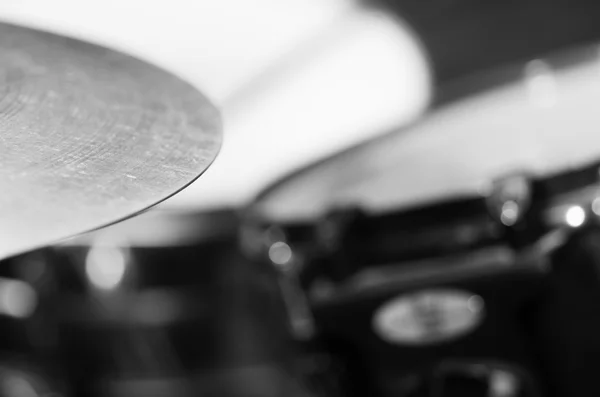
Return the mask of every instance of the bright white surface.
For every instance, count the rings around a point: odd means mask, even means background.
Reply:
[[[4,278],[0,278],[0,315],[8,316],[18,318],[25,318],[30,316],[36,309],[38,302],[37,294],[33,288],[28,284],[22,281],[18,280]]]
[[[197,86],[222,108],[225,127],[225,142],[221,153],[213,166],[192,186],[163,204],[162,208],[203,209],[244,204],[266,185],[298,167],[410,120],[422,111],[429,101],[430,75],[422,52],[411,34],[402,23],[389,17],[357,7],[352,0],[217,0],[211,1],[177,0],[164,1],[122,0],[87,1],[69,0],[21,0],[0,2],[0,18],[7,21],[58,32],[123,50],[171,70]]]
[[[568,209],[565,215],[565,219],[567,224],[572,227],[577,227],[582,226],[585,222],[586,218],[586,214],[584,210],[581,206],[573,206]]]
[[[538,62],[527,64],[523,70],[523,79],[512,84],[469,97],[439,110],[405,132],[394,135],[344,160],[331,163],[319,168],[317,173],[308,173],[271,195],[264,203],[264,210],[274,218],[308,218],[318,216],[329,207],[342,204],[354,204],[374,213],[444,200],[450,197],[472,196],[485,192],[489,183],[495,178],[516,172],[524,172],[539,176],[545,176],[583,166],[600,158],[600,112],[596,109],[600,99],[600,57],[582,62],[566,69],[554,70],[547,64],[543,71],[535,66]],[[576,209],[567,215],[566,223],[577,226],[584,222],[585,214]]]
[[[125,276],[127,261],[124,251],[118,246],[99,245],[91,247],[87,254],[85,262],[85,269],[88,280],[97,288],[105,290],[110,290],[116,288],[121,282]]]
[[[417,116],[425,107],[429,99],[427,68],[410,36],[394,21],[378,14],[359,11],[345,16],[316,42],[302,60],[291,62],[290,67],[273,73],[271,83],[254,90],[224,108],[225,124],[225,142],[219,156],[212,167],[192,186],[167,202],[166,206],[218,206],[223,203],[235,205],[248,201],[264,187],[294,169],[380,133],[386,132]]]
[[[268,66],[276,62],[298,43],[310,38],[328,25],[352,6],[352,1],[344,0],[209,0],[51,0],[9,0],[0,2],[0,19],[6,21],[51,31],[109,46],[135,55],[180,74],[197,86],[219,105]]]

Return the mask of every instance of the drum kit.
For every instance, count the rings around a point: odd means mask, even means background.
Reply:
[[[156,212],[148,209],[188,186],[210,166],[221,146],[221,120],[218,109],[194,87],[166,71],[118,51],[63,36],[5,23],[0,24],[0,350],[0,396],[138,396],[188,395],[478,397],[596,396],[600,390],[594,371],[600,364],[600,279],[600,139],[595,128],[600,119],[594,105],[600,98],[600,29],[594,27],[600,8],[594,5],[574,9],[560,3],[439,4],[451,18],[439,18],[432,5],[378,5],[390,13],[395,7],[412,24],[430,53],[437,80],[434,104],[421,119],[304,167],[268,187],[243,208],[197,212]],[[515,40],[536,14],[545,25],[528,39]],[[488,39],[472,32],[486,31],[492,37],[500,37],[500,24],[507,40]]]

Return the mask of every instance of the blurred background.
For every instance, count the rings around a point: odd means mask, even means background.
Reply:
[[[253,396],[458,395],[436,390],[421,393],[409,362],[421,354],[414,346],[403,352],[402,376],[390,373],[390,367],[365,368],[361,358],[387,354],[388,348],[353,346],[356,335],[304,344],[316,330],[299,281],[284,275],[292,254],[280,228],[268,226],[258,236],[248,232],[249,205],[267,189],[298,170],[345,152],[351,164],[356,148],[393,132],[402,131],[445,103],[471,89],[488,70],[526,63],[550,53],[593,43],[600,35],[600,5],[588,1],[358,0],[173,0],[167,1],[117,0],[90,1],[62,0],[22,0],[0,2],[0,20],[75,37],[132,54],[184,78],[206,94],[223,112],[224,144],[215,164],[188,188],[140,216],[66,242],[5,260],[0,270],[0,396]],[[529,360],[517,327],[501,332],[503,321],[518,321],[501,311],[520,299],[529,301],[542,286],[537,267],[479,281],[454,281],[449,285],[479,292],[467,298],[472,312],[482,296],[502,313],[476,342],[475,353],[462,345],[452,351],[453,360],[442,368],[452,390],[468,390],[464,396],[538,396],[526,386],[515,392],[515,373],[496,363],[503,354],[486,348],[493,345],[536,369],[538,356]],[[315,315],[323,327],[361,330],[370,327],[371,304],[367,300],[342,308],[324,305]],[[369,156],[357,156],[352,168],[342,161],[333,163],[319,191],[334,195],[324,187],[359,170],[368,175]],[[487,372],[496,386],[474,387],[464,374]],[[303,209],[321,205],[308,184],[305,196],[298,194]],[[366,383],[347,379],[366,373],[381,386],[376,393]],[[462,366],[460,360],[478,355],[483,350],[492,360]],[[442,157],[443,145],[420,153],[420,158]],[[258,259],[249,246],[268,247],[266,257]],[[435,355],[433,348],[422,353],[424,358]],[[394,173],[382,184],[394,185]],[[503,262],[495,252],[484,256]],[[317,285],[327,296],[328,284]],[[308,181],[319,180],[318,173],[309,175]],[[533,378],[546,369],[531,370]],[[414,166],[406,160],[403,171]],[[528,384],[527,374],[518,384]]]

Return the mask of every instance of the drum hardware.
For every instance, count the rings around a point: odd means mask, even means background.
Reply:
[[[282,278],[278,281],[281,289],[282,296],[286,306],[291,333],[296,340],[308,340],[315,336],[316,330],[315,323],[304,292],[297,281],[297,279],[291,278]]]
[[[314,321],[303,289],[301,285],[301,275],[304,265],[303,258],[293,252],[291,247],[286,242],[285,234],[281,229],[275,228],[271,228],[264,231],[262,240],[267,248],[267,256],[275,271],[275,275],[285,306],[291,333],[296,338],[300,340],[306,340],[314,337],[315,331]]]
[[[596,224],[599,220],[600,212],[598,211],[600,200],[600,181],[598,170],[600,169],[598,164],[595,163],[581,170],[556,176],[551,183],[547,184],[545,194],[551,193],[553,198],[547,201],[547,207],[541,211],[544,227],[549,228],[561,228],[576,229],[587,224]],[[557,187],[563,184],[563,188]]]
[[[360,258],[359,255],[346,254],[347,262],[355,271],[336,281],[327,275],[326,261],[317,261],[329,252],[334,257],[339,251],[352,246],[349,241],[364,245],[364,240],[352,240],[347,231],[374,230],[358,223],[370,218],[356,208],[346,211],[338,211],[329,217],[325,217],[325,232],[318,233],[319,226],[309,227],[293,224],[289,229],[281,225],[266,227],[270,235],[286,236],[285,242],[275,242],[268,251],[273,255],[275,249],[285,247],[283,258],[304,258],[301,266],[280,267],[281,275],[293,268],[296,295],[288,294],[286,298],[289,318],[309,319],[314,332],[303,334],[297,331],[293,334],[297,341],[302,342],[304,354],[315,349],[330,360],[338,360],[340,356],[331,356],[327,349],[328,342],[319,341],[322,336],[321,324],[323,313],[315,318],[314,311],[335,305],[357,303],[369,296],[403,289],[402,282],[408,287],[419,280],[433,284],[443,284],[453,279],[478,274],[469,264],[477,262],[473,257],[478,250],[463,254],[439,256],[414,262],[396,262],[377,268],[378,262],[357,267],[351,259]],[[514,235],[532,243],[485,248],[480,248],[480,258],[488,260],[477,266],[485,275],[497,266],[498,275],[520,269],[532,276],[550,271],[549,257],[566,242],[570,234],[577,231],[582,225],[598,222],[588,215],[582,222],[575,222],[569,212],[569,208],[581,208],[585,214],[592,214],[599,192],[595,185],[595,163],[580,170],[559,174],[546,179],[531,179],[525,184],[522,179],[518,180],[514,201],[525,204],[520,208],[536,209],[522,212],[518,222],[510,226],[505,224],[500,216],[492,217],[496,230],[506,230],[495,234],[497,241],[516,225],[526,225],[521,229],[516,231]],[[313,387],[322,392],[347,394],[327,384],[347,381],[343,361],[324,371],[309,371],[303,372],[314,381]],[[512,382],[529,391],[522,395],[537,396],[536,385],[530,384],[529,374],[517,371],[520,375]],[[484,204],[477,208],[489,209],[491,195],[485,195],[479,202]],[[296,287],[299,273],[303,278],[301,288]],[[518,391],[512,390],[507,396],[519,396]],[[368,276],[369,268],[376,276],[374,280]],[[385,270],[397,268],[396,275]],[[297,240],[295,245],[288,236],[294,236]],[[495,381],[491,374],[488,387]],[[255,225],[254,232],[258,234],[261,229]],[[501,385],[496,394],[502,396]],[[409,268],[415,269],[413,279]],[[507,372],[503,375],[511,377],[513,372]],[[306,276],[312,269],[313,277]],[[282,278],[284,285],[290,279]],[[275,259],[273,266],[282,261]],[[319,235],[329,239],[319,240]],[[491,254],[495,248],[498,254]],[[467,237],[461,241],[470,241]],[[433,272],[426,272],[429,267]]]
[[[358,273],[350,279],[336,284],[330,283],[327,293],[323,293],[318,290],[319,279],[308,286],[307,292],[311,306],[324,306],[355,302],[377,294],[399,290],[410,289],[413,285],[428,284],[444,284],[463,276],[473,277],[489,275],[500,275],[506,272],[520,272],[524,274],[541,275],[549,271],[549,262],[548,258],[566,239],[563,233],[555,232],[547,235],[537,244],[516,254],[512,249],[504,247],[491,247],[465,254],[446,256],[425,260],[399,263],[394,266],[387,264],[383,266],[373,266]]]
[[[275,247],[281,248],[285,244],[285,254],[281,257],[313,258],[314,263],[325,264],[314,259],[322,256],[325,249],[309,250],[305,240],[299,239],[299,248],[295,249],[288,238],[284,242],[275,242],[269,250],[263,250],[263,255],[268,252],[273,268],[278,268],[279,280],[283,292],[293,336],[300,345],[301,355],[309,367],[300,370],[315,395],[332,396],[347,396],[354,395],[345,388],[356,381],[356,370],[347,369],[344,356],[349,346],[339,351],[331,351],[332,342],[323,339],[322,323],[324,314],[320,312],[329,307],[334,308],[341,305],[352,305],[376,295],[390,293],[402,289],[401,283],[405,283],[408,288],[415,288],[419,279],[426,284],[439,284],[469,275],[474,278],[478,268],[482,275],[492,276],[494,265],[498,275],[520,269],[532,275],[545,271],[548,267],[545,260],[557,244],[549,244],[551,232],[534,247],[521,253],[520,259],[515,258],[515,251],[506,247],[497,248],[499,254],[492,254],[494,248],[482,248],[479,260],[474,258],[474,253],[454,258],[453,262],[447,257],[442,256],[429,261],[429,265],[422,263],[401,263],[397,276],[383,270],[380,280],[360,286],[362,274],[370,269],[376,273],[378,269],[373,265],[365,268],[357,273],[335,281],[326,276],[327,270],[316,265],[309,267],[305,262],[300,266],[279,266],[273,252]],[[323,233],[329,237],[335,236],[340,240],[328,239],[327,244],[319,245],[339,249],[346,246],[337,242],[344,241],[344,230],[353,230],[353,221],[361,218],[360,212],[350,210],[347,214],[337,213],[327,218],[329,233]],[[305,320],[310,319],[312,333],[303,333],[293,324],[299,318]],[[289,233],[284,232],[279,226],[270,226],[263,230],[270,230],[270,235],[287,236],[294,235],[298,238],[297,229]],[[301,289],[297,285],[298,275],[311,270],[315,271],[315,277],[309,282],[305,277]],[[285,285],[295,285],[296,295],[286,294]],[[424,379],[418,378],[416,386],[404,385],[409,389],[423,386]],[[314,369],[310,364],[312,360],[326,363]],[[408,267],[414,267],[416,279],[410,279]],[[311,230],[315,236],[319,236],[318,226]],[[372,386],[364,385],[356,389],[369,390]],[[465,263],[469,264],[481,261],[475,266],[460,266]],[[434,273],[426,273],[425,268],[431,268]],[[384,269],[393,268],[389,264],[385,264]],[[279,229],[277,233],[273,233],[273,228]],[[254,237],[255,242],[262,239]],[[254,228],[256,233],[261,228]]]
[[[486,80],[482,91],[478,78],[463,85],[462,96],[440,96],[455,101],[441,103],[420,123],[309,167],[267,189],[249,210],[253,241],[264,241],[264,230],[277,230],[286,238],[273,248],[285,248],[283,257],[302,258],[296,265],[304,307],[310,311],[315,329],[312,339],[298,339],[302,355],[327,357],[329,362],[340,361],[350,375],[344,377],[324,369],[312,372],[314,377],[334,379],[346,390],[363,385],[363,394],[381,396],[427,396],[435,368],[449,360],[461,363],[446,373],[487,388],[475,396],[487,395],[493,382],[496,394],[536,396],[553,391],[554,385],[564,386],[559,397],[570,395],[579,376],[569,368],[589,357],[576,337],[577,331],[564,324],[555,327],[579,356],[572,358],[567,350],[550,346],[558,342],[551,323],[562,321],[556,314],[595,329],[594,321],[579,314],[595,311],[584,300],[597,296],[591,285],[573,293],[585,299],[573,306],[555,302],[577,284],[568,275],[562,288],[556,275],[582,271],[567,261],[578,254],[590,264],[595,261],[573,248],[573,241],[593,234],[600,223],[600,185],[596,126],[598,113],[588,106],[598,95],[598,52],[595,46],[565,56],[552,56],[524,64]],[[268,245],[247,249],[255,261],[276,268],[268,258]],[[462,376],[479,363],[492,363],[480,382]],[[392,317],[384,332],[373,321],[382,309]],[[479,296],[485,312],[467,311],[470,296]],[[562,382],[557,381],[560,369],[569,373]],[[502,368],[492,376],[494,364]],[[591,284],[591,272],[584,282]],[[576,124],[577,134],[569,133]]]
[[[493,181],[487,202],[492,216],[506,226],[511,227],[515,226],[519,221],[523,219],[531,203],[531,182],[528,177],[521,175],[511,175],[504,178]]]
[[[534,381],[524,369],[517,366],[491,362],[466,362],[459,360],[447,360],[436,367],[433,371],[429,396],[434,397],[452,396],[456,393],[464,394],[469,393],[476,395],[485,395],[489,397],[516,397],[524,395],[539,397],[541,392],[536,388]],[[456,385],[448,385],[454,381]]]
[[[394,280],[401,279],[411,283],[410,268],[417,269],[414,276],[435,280],[436,273],[446,277],[472,272],[473,255],[478,252],[472,242],[486,236],[480,232],[488,230],[490,238],[481,248],[481,256],[490,259],[481,269],[500,263],[500,269],[520,263],[525,267],[547,271],[549,267],[546,258],[566,240],[565,233],[584,224],[574,223],[572,209],[592,208],[597,201],[599,190],[588,185],[596,181],[594,171],[597,167],[596,163],[583,169],[556,175],[544,181],[517,176],[500,179],[495,183],[496,188],[491,193],[484,196],[483,200],[494,221],[484,229],[469,227],[465,218],[465,224],[451,228],[447,236],[453,236],[457,245],[463,244],[472,251],[465,256],[453,255],[452,251],[435,259],[411,259],[407,256],[397,277],[386,272],[381,262],[374,261],[357,266],[360,255],[342,252],[354,246],[348,236],[349,231],[375,231],[377,217],[368,218],[358,208],[337,210],[323,218],[314,229],[292,225],[290,234],[298,239],[296,245],[287,239],[285,243],[276,242],[271,245],[270,254],[273,247],[280,247],[285,244],[286,256],[304,259],[300,267],[297,262],[289,261],[287,265],[294,263],[294,286],[300,276],[302,289],[295,288],[296,294],[286,292],[289,307],[300,318],[309,318],[307,302],[324,302],[342,298],[346,284],[351,296],[360,297],[359,291],[373,287],[380,291],[387,284],[394,284]],[[511,235],[506,232],[527,219],[527,224],[514,235],[521,237],[521,244],[512,247],[523,250],[518,260],[512,248],[484,248],[495,241],[499,242]],[[437,219],[433,214],[458,212],[461,216],[467,208],[478,208],[477,201],[466,200],[466,205],[461,212],[460,202],[443,204],[448,209],[438,212],[438,207],[433,207],[432,213],[422,218]],[[516,202],[521,210],[514,223],[508,226],[502,218],[502,212],[506,207],[497,203]],[[278,235],[281,239],[287,233],[279,226],[269,226],[263,237],[255,240],[268,240],[268,236]],[[541,199],[551,191],[556,194],[578,186],[584,187],[565,196],[558,195],[551,203]],[[328,266],[333,263],[347,267],[344,277],[332,278],[332,272]],[[386,214],[387,231],[392,232],[392,220],[402,220],[403,211],[397,214]],[[537,209],[544,201],[549,208],[528,213],[534,199],[538,200]],[[412,224],[418,224],[418,211],[413,212]],[[312,236],[316,250],[310,248],[308,236]],[[370,267],[381,277],[368,276]],[[355,244],[364,244],[366,240],[355,237]],[[466,267],[458,266],[453,269],[452,263],[467,263]],[[424,241],[423,246],[427,246],[428,241],[438,242],[437,238]],[[414,233],[410,236],[419,240],[419,233]],[[255,226],[254,233],[260,234],[260,228]],[[396,266],[401,260],[392,262]],[[435,251],[429,249],[430,256]],[[434,272],[427,272],[428,267]]]
[[[301,277],[306,261],[301,252],[292,249],[288,242],[288,234],[283,229],[276,226],[266,227],[262,224],[252,222],[252,217],[247,214],[246,222],[241,225],[238,235],[238,242],[243,253],[261,268],[265,263],[269,264],[265,270],[269,276],[269,280],[273,280],[277,287],[278,296],[282,298],[283,307],[287,330],[292,337],[297,340],[309,340],[313,338],[316,331],[313,317],[304,291],[301,284]]]
[[[546,179],[533,178],[522,175],[511,175],[494,181],[491,188],[480,197],[445,202],[415,209],[400,211],[377,216],[367,216],[365,212],[357,208],[337,209],[326,215],[314,225],[295,223],[276,226],[255,224],[253,232],[256,240],[269,240],[268,235],[276,232],[279,237],[286,236],[286,255],[293,257],[303,252],[302,270],[303,278],[310,278],[312,266],[335,281],[346,279],[369,263],[379,265],[391,259],[394,263],[456,253],[508,242],[514,248],[527,247],[555,228],[576,228],[597,218],[589,216],[600,207],[600,190],[596,187],[598,164],[594,163],[581,169],[554,175]],[[382,253],[387,247],[389,254]],[[360,251],[355,250],[360,244]]]

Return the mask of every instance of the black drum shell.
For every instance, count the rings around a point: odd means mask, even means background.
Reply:
[[[600,385],[597,380],[596,370],[600,365],[600,320],[598,316],[600,309],[600,286],[599,282],[600,256],[600,226],[592,224],[574,232],[567,242],[552,255],[551,270],[539,304],[532,314],[533,340],[535,348],[539,351],[548,384],[548,396],[552,397],[575,396],[591,396],[600,394]]]
[[[438,283],[432,280],[395,290],[386,289],[358,299],[313,307],[313,311],[323,345],[344,346],[353,354],[354,368],[363,373],[354,373],[347,379],[360,379],[361,386],[378,391],[376,395],[387,396],[404,395],[403,382],[412,377],[420,378],[422,382],[426,382],[429,374],[434,367],[447,360],[459,360],[477,362],[500,362],[523,369],[531,379],[535,379],[535,390],[544,384],[540,381],[539,360],[531,342],[532,335],[527,326],[532,309],[536,302],[544,283],[544,275],[538,270],[514,268],[505,271],[473,276],[467,275]],[[381,305],[393,298],[419,291],[433,289],[445,289],[467,291],[482,297],[485,307],[485,313],[481,324],[470,333],[459,338],[423,346],[397,345],[384,340],[373,331],[373,316]]]
[[[109,229],[18,258],[17,262],[23,263],[33,254],[44,263],[51,276],[43,296],[45,315],[54,321],[59,361],[53,362],[66,373],[67,382],[78,396],[187,395],[244,395],[248,392],[258,395],[278,395],[292,383],[278,365],[280,344],[272,325],[275,324],[270,306],[274,301],[259,274],[254,273],[237,250],[237,215],[234,210],[220,213],[148,214],[131,221],[133,226],[117,233]],[[94,285],[86,271],[86,259],[96,243],[122,250],[127,258],[127,267],[121,282],[112,289],[102,289]],[[173,234],[165,234],[164,230],[152,233],[153,228],[174,228]],[[149,241],[144,241],[145,235],[152,235]],[[165,236],[162,244],[157,236]]]

